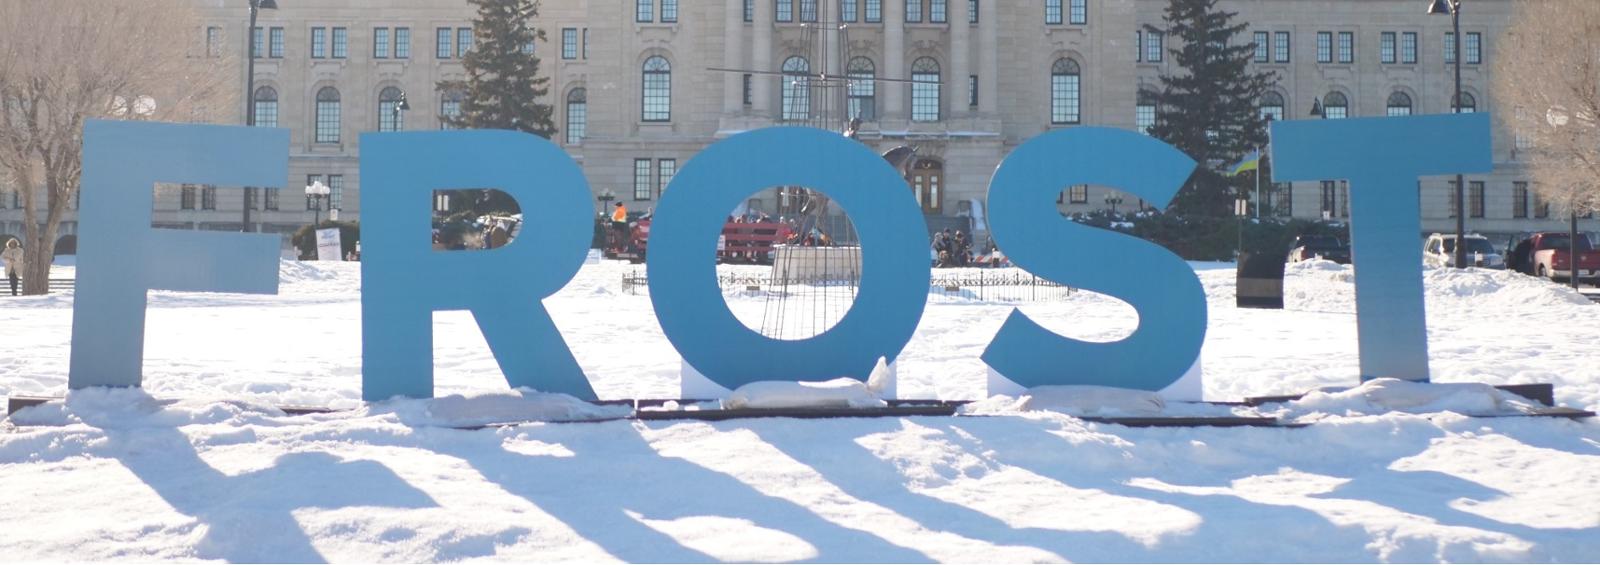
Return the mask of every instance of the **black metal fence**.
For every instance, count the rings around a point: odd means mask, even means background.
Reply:
[[[929,295],[957,301],[962,300],[1005,302],[1044,302],[1065,300],[1075,292],[1074,288],[1047,280],[1022,271],[1011,269],[993,271],[974,269],[957,274],[935,274],[930,281]],[[825,279],[796,279],[778,280],[770,276],[718,275],[718,283],[723,291],[778,292],[795,292],[804,287],[853,287],[859,283],[855,280]],[[624,293],[634,295],[648,292],[648,277],[642,272],[622,274],[622,289]]]

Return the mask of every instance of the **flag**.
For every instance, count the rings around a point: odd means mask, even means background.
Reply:
[[[1258,169],[1261,155],[1259,150],[1253,150],[1242,158],[1238,163],[1233,166],[1227,176],[1235,176],[1243,172]]]

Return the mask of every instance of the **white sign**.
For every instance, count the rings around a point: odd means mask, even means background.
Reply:
[[[342,244],[339,228],[316,229],[317,247],[317,260],[322,261],[342,261]]]

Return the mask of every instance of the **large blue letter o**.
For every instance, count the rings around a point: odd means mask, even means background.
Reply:
[[[846,376],[865,380],[880,356],[893,360],[913,335],[924,307],[930,275],[927,229],[917,204],[901,175],[867,147],[834,133],[808,128],[768,128],[731,137],[702,151],[678,173],[655,211],[647,265],[652,303],[666,336],[689,364],[712,381],[729,388],[764,380],[818,380]],[[856,228],[861,240],[863,265],[861,283],[854,305],[835,326],[815,337],[788,342],[763,336],[740,323],[726,306],[717,281],[715,247],[728,213],[755,191],[779,186],[801,186],[824,191],[857,219]]]

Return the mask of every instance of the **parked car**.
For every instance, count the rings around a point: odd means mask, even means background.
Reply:
[[[1466,258],[1468,266],[1502,269],[1506,266],[1504,257],[1485,236],[1474,234],[1469,234],[1465,236],[1466,242]],[[1448,267],[1455,266],[1455,251],[1456,235],[1435,233],[1426,238],[1423,249],[1423,261],[1425,265],[1437,267]]]
[[[1558,280],[1569,280],[1573,273],[1570,246],[1573,242],[1568,232],[1538,232],[1519,243],[1511,250],[1508,266],[1522,273]],[[1600,283],[1600,251],[1596,251],[1586,234],[1579,233],[1576,241],[1578,254],[1577,276],[1581,279],[1587,279]]]
[[[1350,247],[1336,237],[1324,235],[1298,235],[1291,243],[1287,261],[1291,263],[1319,258],[1344,264],[1350,263],[1351,257]]]

